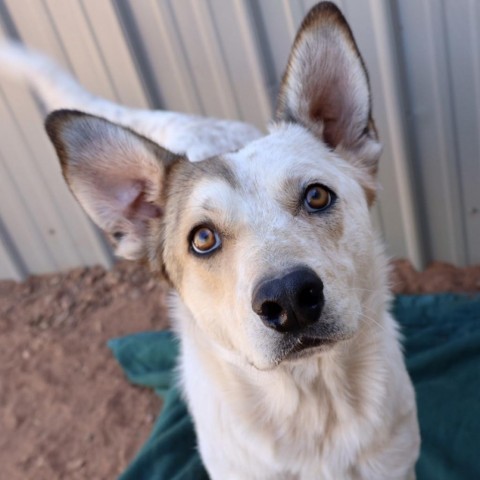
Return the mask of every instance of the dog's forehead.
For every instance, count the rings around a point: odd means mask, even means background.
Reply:
[[[321,142],[303,128],[295,125],[284,125],[268,135],[249,144],[240,150],[203,162],[202,169],[204,173],[202,180],[195,185],[193,192],[196,202],[207,202],[210,197],[226,198],[237,193],[242,197],[249,198],[254,194],[261,197],[263,193],[268,195],[283,188],[288,180],[294,179],[300,182],[316,182],[324,183],[333,188],[340,184],[345,176],[343,172],[345,162],[340,159]],[[218,169],[221,164],[223,169]]]
[[[230,166],[241,184],[251,181],[256,181],[260,180],[264,183],[278,184],[279,180],[300,174],[308,177],[310,173],[321,174],[328,176],[338,176],[339,172],[333,155],[327,147],[302,127],[295,125],[285,125],[266,136],[249,144],[241,150],[224,156],[225,160]]]

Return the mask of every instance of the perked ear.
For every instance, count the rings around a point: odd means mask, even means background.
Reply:
[[[334,150],[342,150],[352,161],[367,169],[370,174],[375,175],[381,149],[371,115],[371,106],[368,76],[362,59],[348,24],[339,9],[332,2],[322,2],[313,7],[304,19],[295,39],[280,90],[276,119],[280,121],[292,121],[302,124]]]
[[[128,259],[142,259],[146,254],[146,244],[151,222],[160,221],[163,213],[165,182],[169,168],[174,162],[183,158],[172,153],[130,130],[98,117],[76,111],[58,110],[48,116],[45,123],[47,132],[57,152],[62,168],[63,174],[72,192],[87,213],[97,225],[109,234],[116,244],[116,254]]]

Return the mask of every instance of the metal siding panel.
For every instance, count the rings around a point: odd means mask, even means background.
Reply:
[[[1,107],[0,123],[2,134],[2,141],[0,147],[5,162],[4,167],[8,172],[7,176],[2,178],[2,186],[10,177],[10,186],[15,189],[16,202],[5,198],[5,205],[8,210],[4,215],[10,219],[7,225],[11,236],[23,257],[32,251],[36,261],[26,263],[31,266],[31,272],[38,273],[54,269],[70,267],[85,263],[98,263],[109,264],[110,257],[92,226],[71,196],[61,176],[57,160],[43,130],[41,117],[26,90],[15,86],[3,85],[0,90],[5,90]],[[23,214],[36,228],[27,238],[23,232],[12,233]],[[22,215],[16,214],[16,208],[21,202],[26,208]],[[41,255],[43,260],[37,259],[35,255]],[[38,249],[34,244],[38,240]]]
[[[272,117],[272,107],[267,88],[267,82],[265,77],[264,66],[257,43],[258,40],[255,33],[255,23],[252,17],[252,11],[244,0],[233,0],[229,2],[222,0],[210,0],[211,10],[217,30],[217,34],[221,43],[230,78],[234,79],[233,87],[235,92],[238,107],[240,111],[240,119],[252,123],[262,130]]]
[[[37,118],[39,121],[34,123],[40,128],[29,128],[24,134],[24,138],[28,139],[35,148],[33,159],[38,168],[39,174],[37,180],[42,183],[45,198],[49,200],[49,208],[57,214],[60,221],[56,233],[60,240],[70,252],[69,256],[70,260],[65,259],[61,261],[62,268],[84,264],[91,265],[99,263],[105,266],[110,266],[112,262],[112,254],[99,230],[88,218],[70,192],[61,174],[57,157],[43,130],[41,118]]]
[[[119,102],[132,107],[143,108],[149,108],[149,102],[135,64],[128,46],[128,40],[121,27],[114,5],[111,1],[82,0],[83,10],[87,18],[97,46],[104,67],[108,72],[108,76],[116,91]]]
[[[22,149],[22,145],[15,142],[14,125],[6,109],[3,96],[0,94],[0,128],[2,132],[2,138],[0,144],[0,177],[2,186],[0,192],[0,216],[5,227],[15,244],[21,257],[30,270],[36,272],[54,270],[56,266],[52,253],[45,242],[38,216],[38,210],[33,209],[31,204],[36,200],[41,201],[35,193],[36,187],[25,165],[29,158]],[[26,197],[21,186],[23,181],[23,187],[32,187],[33,191],[31,197]]]
[[[24,277],[27,272],[34,266],[38,268],[51,268],[48,259],[49,252],[45,248],[42,242],[38,242],[36,228],[30,220],[28,210],[22,198],[18,193],[6,167],[6,162],[3,157],[1,150],[0,153],[0,177],[1,181],[0,198],[0,218],[1,230],[0,235],[3,253],[10,259],[1,262],[2,278],[11,278],[6,275],[12,270],[15,274],[12,278]],[[18,241],[15,239],[24,239],[24,243],[29,242],[31,247],[26,250],[26,255],[22,257],[18,251]],[[16,249],[8,248],[15,243]],[[21,268],[24,264],[29,268]]]
[[[9,246],[4,236],[5,232],[4,233],[0,227],[0,280],[7,279],[11,279],[19,281],[25,278],[26,272],[23,270],[16,257],[16,255]]]
[[[202,105],[204,113],[209,116],[228,118],[239,118],[240,112],[237,106],[222,47],[210,10],[210,3],[206,1],[199,2],[194,0],[172,3],[172,9],[174,13],[176,24],[184,46],[184,50],[189,69]]]
[[[76,77],[86,89],[109,100],[118,101],[119,96],[102,60],[93,32],[83,9],[82,4],[79,0],[71,0],[67,2],[63,2],[56,0],[43,0],[48,11],[64,50],[69,60]]]
[[[391,9],[387,3],[374,0],[345,0],[345,6],[353,31],[369,71],[374,115],[384,149],[380,162],[379,179],[382,188],[379,193],[379,198],[382,223],[389,253],[410,258],[417,267],[423,266],[425,261],[423,245],[420,236],[418,215],[413,170],[410,160],[402,89],[400,85],[400,75],[399,66],[396,61],[396,49]]]
[[[43,128],[43,115],[25,87],[4,82],[1,88],[6,92],[4,96],[5,121],[8,126],[2,131],[9,139],[3,146],[4,155],[8,155],[8,162],[5,167],[9,169],[16,183],[15,197],[18,201],[9,203],[10,219],[8,233],[12,241],[17,247],[22,258],[27,257],[25,263],[27,272],[37,273],[86,264],[95,264],[112,265],[112,256],[108,247],[96,228],[88,219],[71,195],[61,176],[57,158]],[[29,12],[22,10],[16,3],[12,18],[20,14],[22,20],[16,26],[21,35],[27,34],[27,39],[34,47],[39,48],[32,40],[41,42],[47,48],[54,49],[57,53],[63,50],[56,48],[60,43],[49,35],[39,34],[45,31],[54,32],[47,16],[39,15],[36,25],[43,21],[48,23],[38,30],[26,28],[25,20],[33,21],[28,17]],[[17,225],[23,217],[36,229],[26,236],[24,228],[17,229]],[[35,14],[40,14],[36,4],[31,6]],[[15,215],[18,207],[24,213]],[[22,204],[26,210],[21,209]]]
[[[451,101],[451,85],[449,81],[447,50],[444,26],[443,3],[424,0],[403,0],[396,2],[401,28],[402,49],[407,73],[408,105],[410,112],[410,120],[415,149],[415,160],[423,197],[424,215],[429,249],[427,253],[429,259],[443,260],[458,264],[465,264],[467,260],[463,218],[461,212],[463,211],[459,171],[456,165],[455,130]]]
[[[45,271],[54,270],[56,266],[49,249],[43,240],[43,235],[39,231],[39,227],[32,215],[30,207],[25,198],[21,195],[20,190],[16,182],[15,175],[11,173],[7,166],[10,162],[13,155],[9,155],[9,150],[8,145],[6,147],[0,146],[0,177],[2,180],[2,186],[0,194],[0,216],[5,227],[14,244],[17,246],[22,259],[27,266],[28,264],[29,271]],[[2,114],[3,101],[0,100],[0,114]],[[6,122],[1,120],[2,127]]]
[[[296,31],[302,19],[304,12],[302,5],[298,2],[287,0],[270,1],[252,0],[251,5],[257,16],[257,24],[262,31],[265,43],[262,47],[266,51],[265,56],[269,56],[271,62],[269,76],[269,89],[272,96],[277,93],[279,84],[286,67],[291,46],[295,37]]]
[[[120,9],[125,16],[130,11],[135,20],[142,48],[146,53],[154,81],[158,85],[157,96],[162,99],[162,108],[193,113],[241,118],[263,127],[271,115],[271,105],[262,68],[262,59],[258,52],[253,19],[245,2],[198,2],[194,1],[182,2],[151,1],[141,2],[128,2]]]
[[[401,256],[407,255],[418,265],[422,263],[422,237],[428,248],[425,257],[459,263],[480,262],[480,161],[479,125],[480,97],[480,54],[478,24],[480,20],[480,4],[474,0],[445,1],[411,0],[384,2],[377,0],[340,0],[336,2],[348,17],[370,71],[375,116],[385,148],[379,176],[384,187],[378,204],[372,211],[372,221],[382,230],[390,247],[389,252]],[[271,104],[286,63],[291,43],[303,16],[317,0],[222,0],[185,0],[179,3],[168,0],[104,0],[72,0],[64,3],[57,0],[0,0],[11,22],[9,31],[17,32],[26,43],[48,53],[76,73],[82,84],[99,95],[137,107],[147,107],[149,97],[166,109],[243,119],[263,128],[272,114]],[[41,116],[25,89],[2,84],[2,136],[9,137],[0,145],[2,186],[9,177],[8,185],[1,189],[3,229],[0,233],[0,275],[22,276],[22,267],[38,272],[79,263],[109,263],[112,256],[97,232],[71,197],[58,174],[57,163],[40,124]],[[53,239],[47,233],[52,224],[56,233]],[[401,26],[397,37],[394,24],[397,20]],[[17,254],[5,239],[13,241]]]
[[[303,9],[302,17],[314,6],[318,3],[318,0],[291,0],[292,2],[299,1],[299,2]],[[332,2],[336,4],[343,10],[345,10],[343,3],[341,0],[335,0]]]
[[[36,0],[3,0],[18,33],[23,42],[42,51],[52,56],[61,65],[66,68],[70,67],[66,57],[59,38],[48,12],[44,7],[43,3]]]
[[[461,214],[464,223],[467,243],[467,263],[480,263],[480,138],[479,134],[480,128],[480,5],[477,1],[467,0],[460,0],[454,3],[444,2],[446,23],[445,27],[448,50],[448,59],[455,124],[455,131],[457,150],[457,166],[461,180],[463,207]]]
[[[154,95],[162,100],[161,107],[168,110],[198,114],[202,114],[202,106],[194,85],[185,56],[184,48],[179,35],[169,3],[163,1],[145,0],[141,2],[130,1],[122,4],[121,11],[123,15],[132,15],[137,30],[137,34],[148,63],[148,68],[152,78],[152,86],[155,90]]]
[[[3,221],[2,210],[2,206],[11,205],[12,199],[5,191],[9,184],[8,175],[3,166],[5,163],[0,152],[0,279],[11,279],[19,281],[23,279],[27,273],[27,268],[23,263],[15,249],[12,241]],[[6,19],[0,16],[0,42],[6,38]],[[0,2],[0,7],[4,6]]]

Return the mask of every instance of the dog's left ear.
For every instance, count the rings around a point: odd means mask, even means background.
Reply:
[[[371,113],[371,106],[369,82],[365,66],[347,22],[338,8],[331,2],[322,2],[313,7],[304,19],[295,39],[280,90],[276,119],[280,121],[287,121],[300,123],[321,139],[330,147],[361,167],[371,176],[375,176],[381,150]]]

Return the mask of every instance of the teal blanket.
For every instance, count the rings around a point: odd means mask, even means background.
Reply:
[[[394,303],[394,313],[402,328],[407,366],[415,386],[422,439],[421,455],[417,467],[417,480],[469,480],[480,479],[480,298],[445,294],[446,295],[398,296]],[[153,388],[164,400],[164,406],[148,440],[126,471],[121,476],[119,480],[209,480],[195,447],[196,440],[191,420],[174,382],[173,371],[178,350],[177,342],[170,332],[153,332],[133,335],[109,341],[109,346],[132,383]]]

